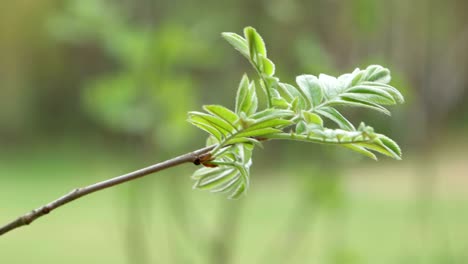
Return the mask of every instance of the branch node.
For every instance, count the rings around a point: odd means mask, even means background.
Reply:
[[[23,225],[29,225],[32,221],[32,216],[36,213],[34,209],[32,212],[22,217],[21,218],[21,223],[23,223]]]
[[[52,209],[47,206],[45,206],[41,208],[41,213],[46,214],[50,213],[51,210]]]

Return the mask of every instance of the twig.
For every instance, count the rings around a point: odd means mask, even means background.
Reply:
[[[53,210],[59,207],[91,193],[105,189],[126,182],[166,169],[186,163],[190,162],[198,165],[203,158],[215,147],[213,146],[209,146],[162,162],[149,166],[133,172],[93,184],[85,187],[74,189],[69,193],[16,219],[0,228],[0,236],[12,230],[25,225],[29,225],[38,218],[49,213]]]

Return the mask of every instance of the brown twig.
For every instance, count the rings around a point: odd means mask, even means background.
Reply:
[[[69,193],[55,200],[24,215],[1,227],[0,228],[0,236],[14,229],[30,224],[38,218],[47,214],[59,207],[75,200],[91,193],[105,189],[126,182],[166,169],[186,163],[197,163],[196,161],[203,160],[208,153],[215,147],[213,146],[209,146],[162,162],[140,169],[136,171],[90,185],[85,187],[74,189]]]

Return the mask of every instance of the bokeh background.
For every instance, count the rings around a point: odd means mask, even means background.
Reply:
[[[385,159],[375,162],[338,148],[291,142],[271,142],[255,153],[251,188],[247,196],[238,201],[228,201],[223,196],[192,190],[190,176],[196,167],[186,165],[97,193],[63,207],[29,226],[0,237],[0,263],[322,263],[345,264],[370,263],[468,263],[468,21],[468,1],[460,0],[345,0],[194,1],[172,0],[24,0],[1,2],[0,11],[0,225],[75,188],[112,177],[203,146],[206,136],[185,121],[187,111],[201,109],[201,104],[220,104],[233,107],[235,92],[242,73],[250,70],[248,63],[219,36],[222,31],[241,32],[246,25],[254,26],[263,36],[281,79],[292,83],[297,74],[339,74],[372,64],[381,64],[393,70],[393,83],[408,99],[404,105],[393,108],[392,118],[356,109],[347,112],[356,125],[362,120],[398,141],[404,152],[403,162]]]

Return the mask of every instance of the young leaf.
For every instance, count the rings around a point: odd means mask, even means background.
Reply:
[[[395,159],[399,160],[402,158],[397,154],[395,153],[390,149],[377,143],[355,143],[359,146],[364,147],[368,149],[372,150],[387,156]]]
[[[402,156],[402,152],[400,147],[399,147],[397,143],[388,137],[380,134],[378,137],[378,138],[382,144],[384,146],[391,151],[401,157]]]
[[[239,114],[243,111],[240,110],[245,107],[244,105],[244,101],[248,100],[249,92],[249,85],[250,83],[247,75],[245,74],[244,74],[239,84],[237,91],[235,103],[235,111],[238,115]]]
[[[215,124],[214,124],[208,120],[207,120],[202,116],[195,114],[191,114],[189,111],[189,114],[188,121],[194,125],[206,131],[217,138],[218,140],[229,135],[230,135],[230,133],[224,129],[221,128]]]
[[[382,89],[375,86],[362,85],[362,84],[350,88],[345,91],[348,93],[354,93],[369,94],[374,95],[380,97],[382,97],[381,101],[386,102],[388,103],[386,104],[396,104],[396,101],[392,95],[383,89]]]
[[[301,75],[296,77],[296,82],[301,90],[303,95],[308,99],[309,103],[308,105],[313,108],[314,107],[318,105],[319,105],[322,100],[323,96],[323,92],[318,79],[315,76],[311,75]]]
[[[227,141],[225,144],[228,145],[242,143],[249,143],[255,146],[259,146],[259,147],[263,148],[263,146],[261,142],[254,138],[248,137],[236,137]]]
[[[321,117],[316,114],[309,112],[303,111],[302,114],[304,118],[304,121],[308,124],[312,124],[317,125],[321,127],[323,126],[323,121]]]
[[[224,32],[223,34],[222,32],[222,37],[227,41],[237,50],[244,56],[247,58],[249,58],[249,48],[246,40],[237,34],[228,32]]]
[[[277,85],[278,87],[279,79],[277,77],[266,75],[268,74],[262,73],[261,76],[262,78],[265,82],[265,86],[269,88],[270,94],[272,90],[275,91],[276,91]]]
[[[237,178],[239,174],[238,174],[234,168],[231,168],[224,170],[219,173],[213,174],[208,174],[201,176],[194,187],[203,190],[215,188],[215,187],[232,180],[233,179]]]
[[[237,188],[232,193],[228,198],[229,199],[238,199],[245,193],[246,189],[246,185],[242,183],[243,184],[239,184]]]
[[[244,131],[249,131],[258,129],[271,127],[272,128],[280,128],[288,126],[292,124],[293,122],[289,120],[288,120],[273,118],[268,117],[268,119],[265,119],[267,118],[257,120],[256,122],[247,128],[244,129]]]
[[[353,92],[355,93],[348,92],[346,93],[340,94],[341,99],[342,98],[350,98],[359,101],[378,104],[383,105],[392,105],[396,103],[390,96],[390,98],[384,97],[375,93]]]
[[[384,91],[391,95],[394,100],[399,104],[404,103],[404,98],[402,94],[395,88],[387,84],[375,82],[371,82],[366,81],[362,82],[361,81],[360,85],[369,86],[371,86]]]
[[[252,144],[247,143],[245,144],[237,144],[223,148],[218,154],[215,160],[209,162],[218,166],[214,168],[202,168],[196,171],[192,177],[197,181],[193,187],[196,188],[206,190],[213,192],[230,192],[228,199],[237,199],[246,191],[249,186],[250,178],[249,170],[252,163],[251,159],[253,148]]]
[[[294,112],[290,110],[280,109],[269,108],[262,111],[255,113],[249,117],[255,120],[255,122],[258,122],[275,118],[288,118],[294,116]]]
[[[249,116],[256,112],[258,105],[258,101],[255,88],[254,82],[249,82],[248,76],[244,74],[244,75],[240,82],[236,97],[236,102],[235,111],[238,115],[244,112],[248,116]]]
[[[305,122],[301,120],[301,121],[298,122],[295,129],[295,133],[300,134],[304,134],[308,132],[307,126]]]
[[[366,68],[365,73],[364,79],[368,81],[384,83],[384,84],[389,83],[391,79],[389,70],[379,65],[371,65]]]
[[[324,74],[320,74],[319,77],[319,82],[322,88],[323,93],[326,98],[330,99],[335,97],[341,92],[343,88],[341,83],[335,77]]]
[[[226,192],[230,192],[234,187],[235,189],[236,183],[239,183],[240,173],[237,173],[234,178],[233,178],[228,181],[221,183],[216,186],[212,187],[212,188],[210,191],[214,193],[217,193],[222,192],[220,193]]]
[[[198,181],[200,178],[205,177],[213,176],[218,174],[225,170],[221,167],[211,168],[205,167],[201,167],[201,168],[197,170],[192,174],[191,178],[194,180]],[[196,188],[196,186],[194,186],[192,187]]]
[[[289,109],[291,106],[284,98],[280,97],[273,97],[272,100],[272,106],[277,108],[284,109]]]
[[[261,68],[262,73],[263,73],[268,76],[273,76],[275,72],[275,66],[273,62],[269,59],[265,57],[262,55],[260,55],[260,56],[262,63],[262,70]]]
[[[369,151],[365,148],[361,146],[354,144],[344,144],[343,147],[347,148],[359,153],[372,159],[377,160],[377,158],[375,154]]]
[[[218,141],[222,141],[224,137],[224,134],[215,127],[210,124],[208,124],[203,121],[198,121],[196,120],[197,118],[193,119],[189,119],[189,122],[195,126],[207,132],[212,136]]]
[[[351,122],[350,122],[339,112],[334,108],[330,107],[322,107],[322,108],[315,110],[315,112],[329,119],[334,122],[341,128],[345,130],[354,131],[355,129]]]
[[[253,60],[257,62],[257,61],[253,59],[256,58],[258,53],[264,56],[265,57],[267,57],[267,53],[266,49],[265,44],[262,38],[253,27],[247,27],[245,28],[244,29],[244,35],[247,42],[249,48],[250,56]]]
[[[220,118],[229,123],[232,127],[236,127],[236,124],[239,118],[236,114],[227,108],[223,106],[219,105],[206,105],[202,107],[208,112]]]
[[[363,71],[358,68],[357,68],[353,71],[352,76],[353,76],[351,82],[349,86],[346,87],[353,86],[357,85],[363,81],[365,75],[365,71]]]
[[[292,85],[284,83],[279,83],[279,87],[283,92],[286,95],[285,98],[292,106],[294,101],[296,101],[297,106],[298,110],[305,110],[306,108],[310,108],[310,103],[308,100],[307,96],[303,93],[301,89],[297,88]]]
[[[361,107],[371,109],[385,114],[390,116],[391,114],[387,109],[377,104],[358,100],[348,97],[341,97],[340,99],[336,99],[332,101],[329,102],[328,105],[339,105],[348,106]]]
[[[196,116],[198,121],[217,128],[218,130],[223,131],[224,131],[223,134],[227,133],[230,134],[234,133],[237,129],[232,125],[219,117],[207,114],[200,112],[193,111],[189,112],[189,118],[193,120]]]

